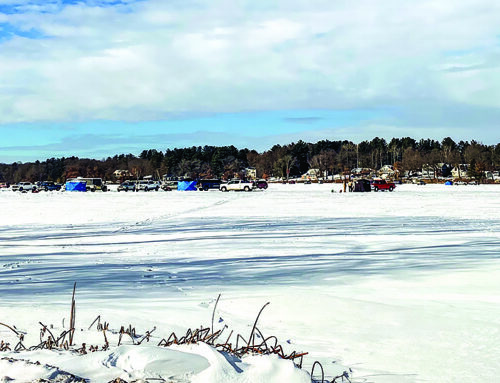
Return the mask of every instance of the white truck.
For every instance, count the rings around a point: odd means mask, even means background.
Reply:
[[[248,181],[238,180],[232,180],[227,183],[224,183],[220,185],[220,190],[224,192],[232,190],[235,191],[246,191],[248,192],[253,190],[253,183]]]
[[[28,191],[34,191],[37,189],[36,185],[29,182],[21,182],[17,184],[11,186],[12,191],[21,191],[19,192]]]

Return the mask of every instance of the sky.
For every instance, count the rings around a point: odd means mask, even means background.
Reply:
[[[101,158],[122,153],[138,154],[143,150],[205,145],[231,145],[264,151],[276,144],[286,144],[300,139],[310,142],[345,139],[357,142],[375,137],[405,137],[442,139],[449,136],[457,141],[474,139],[487,144],[500,143],[500,2],[489,0],[273,0],[0,0],[0,162],[6,163],[75,155],[80,157]]]

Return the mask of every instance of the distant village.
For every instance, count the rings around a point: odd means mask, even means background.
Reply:
[[[428,139],[416,140],[409,137],[395,138],[388,142],[377,137],[370,141],[364,141],[356,144],[350,141],[335,141],[323,140],[316,143],[297,142],[282,146],[276,145],[262,153],[247,149],[239,149],[233,146],[202,146],[161,150],[154,149],[144,150],[139,155],[123,154],[98,160],[74,157],[51,158],[46,160],[24,163],[0,164],[0,187],[5,188],[21,182],[34,183],[49,182],[62,184],[77,177],[102,179],[103,184],[129,181],[148,180],[166,183],[170,181],[214,179],[225,181],[235,179],[250,180],[264,180],[268,182],[303,183],[343,182],[347,179],[384,179],[400,183],[443,183],[450,181],[457,183],[500,183],[500,144],[486,145],[473,141],[455,141],[449,137],[439,141]]]
[[[406,171],[402,174],[400,170],[391,165],[383,165],[380,169],[362,168],[358,168],[348,169],[332,175],[327,169],[322,171],[318,168],[310,168],[304,174],[285,177],[276,177],[272,175],[265,177],[266,181],[273,182],[297,182],[299,183],[310,182],[318,183],[323,182],[335,182],[340,183],[346,178],[356,179],[360,178],[367,179],[372,179],[379,178],[394,181],[403,181],[415,183],[421,181],[432,183],[443,183],[450,179],[458,181],[460,180],[471,181],[477,179],[469,177],[469,172],[470,164],[459,164],[455,166],[444,163],[438,163],[436,167],[424,164],[420,170]],[[255,180],[259,179],[257,169],[253,167],[241,169],[233,176],[237,178],[249,180]],[[159,179],[164,181],[194,179],[190,174],[177,175],[167,174],[163,174],[160,178],[153,175],[146,175],[143,179]],[[127,169],[118,169],[113,172],[113,179],[118,181],[129,180],[133,180],[135,176],[132,172]],[[496,182],[500,183],[500,171],[492,170],[485,170],[481,177],[482,181],[487,183]]]

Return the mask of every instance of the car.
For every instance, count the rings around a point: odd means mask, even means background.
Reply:
[[[266,180],[261,179],[261,180],[254,181],[253,186],[255,188],[262,189],[266,189],[268,188],[268,184]]]
[[[118,192],[123,191],[127,192],[128,191],[135,191],[136,189],[136,183],[135,181],[127,180],[120,184],[117,189]]]
[[[160,189],[160,185],[157,181],[149,180],[139,180],[136,185],[136,191],[138,191],[142,190],[146,192],[154,190],[157,191]]]
[[[62,187],[62,185],[55,183],[52,181],[43,181],[39,184],[39,188],[40,190],[49,191],[60,191]]]
[[[207,191],[211,189],[215,189],[220,190],[221,180],[217,179],[203,179],[198,181],[197,185],[197,189],[201,191]]]
[[[226,183],[221,184],[220,186],[220,190],[224,192],[231,191],[229,190],[238,191],[246,191],[248,192],[253,190],[253,183],[248,181],[241,180],[237,179],[239,180],[231,180]]]
[[[18,184],[12,185],[12,191],[21,191],[19,192],[35,191],[37,190],[37,186],[36,185],[31,183],[32,182],[19,182]]]
[[[0,189],[6,189],[10,187],[10,185],[8,183],[2,182],[0,184]]]
[[[175,190],[177,189],[178,181],[173,179],[166,179],[168,180],[163,180],[161,187],[163,191],[170,191]]]
[[[376,192],[378,192],[380,190],[387,190],[391,192],[395,189],[396,185],[392,182],[388,182],[385,180],[379,180],[377,179],[373,181],[372,185],[372,189]]]

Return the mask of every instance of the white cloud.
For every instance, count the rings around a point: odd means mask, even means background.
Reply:
[[[44,2],[25,2],[25,12],[1,16],[21,31],[37,30],[43,37],[36,39],[16,37],[0,44],[0,123],[35,121],[64,121],[101,119],[126,120],[159,119],[172,113],[227,112],[301,108],[361,108],[394,105],[402,108],[413,100],[500,107],[499,84],[492,77],[498,78],[498,69],[491,69],[491,62],[498,64],[499,41],[497,36],[500,5],[488,0],[435,1],[403,2],[394,0],[322,1],[208,1],[157,1],[151,0],[120,6],[98,7],[80,3],[63,7],[54,3],[46,3],[52,12],[39,12]],[[452,73],[442,69],[467,65],[471,62],[479,66],[473,71]],[[480,66],[489,60],[490,69]]]

